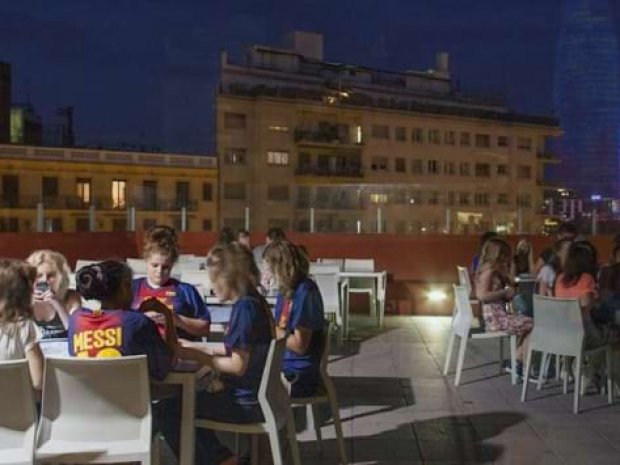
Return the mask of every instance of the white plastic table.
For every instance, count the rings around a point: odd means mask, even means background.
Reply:
[[[341,279],[371,279],[374,281],[373,285],[375,290],[375,303],[377,310],[377,322],[379,327],[383,327],[383,323],[385,308],[385,296],[387,276],[387,271],[343,271],[338,274]],[[348,304],[344,306],[343,316],[344,336],[347,339],[349,332],[349,306]]]

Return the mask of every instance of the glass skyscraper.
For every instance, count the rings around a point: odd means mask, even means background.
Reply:
[[[557,179],[570,188],[575,189],[577,195],[583,197],[595,195],[620,198],[620,57],[617,37],[608,0],[565,0],[562,24],[556,52],[554,87],[554,104],[564,135],[557,143],[558,154],[562,161],[555,173]]]

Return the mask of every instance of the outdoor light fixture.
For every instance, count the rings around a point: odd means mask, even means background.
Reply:
[[[431,289],[427,294],[428,299],[432,302],[441,302],[447,299],[447,295],[445,291],[438,289]]]

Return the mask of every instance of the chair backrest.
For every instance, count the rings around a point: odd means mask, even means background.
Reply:
[[[31,379],[30,378],[27,360],[17,360],[15,361],[0,361],[0,464],[17,463],[33,463],[34,444],[37,419]],[[7,454],[10,449],[11,455]]]
[[[322,297],[325,313],[339,313],[340,304],[338,282],[339,284],[339,276],[336,272],[331,274],[317,274],[313,276]]]
[[[204,257],[194,256],[187,258],[183,261],[179,261],[175,266],[175,268],[182,273],[188,271],[192,272],[196,272],[205,270],[206,266],[206,258]]]
[[[126,261],[127,265],[133,270],[134,275],[145,275],[147,270],[146,263],[143,258],[127,258]]]
[[[289,394],[282,380],[282,371],[283,359],[286,347],[286,338],[272,340],[267,355],[258,394],[258,400],[266,420],[278,425],[282,425],[285,420],[288,408],[290,410],[290,403]]]
[[[146,355],[112,358],[64,358],[50,357],[46,359],[41,419],[37,435],[37,447],[42,447],[48,440],[79,442],[100,443],[105,451],[105,443],[113,441],[136,441],[144,445],[146,451],[150,450],[151,432],[151,410],[148,373]]]
[[[192,285],[196,287],[200,293],[204,296],[208,296],[212,288],[212,284],[210,280],[209,275],[207,271],[183,271],[181,274],[181,281]]]
[[[76,272],[82,268],[88,266],[101,262],[101,260],[93,260],[77,259],[74,271]]]
[[[456,311],[453,317],[452,324],[452,328],[455,333],[456,334],[461,337],[469,337],[473,319],[473,314],[469,297],[469,293],[465,286],[455,285],[454,284],[455,307]]]
[[[578,299],[560,299],[538,295],[534,295],[534,326],[531,336],[531,345],[551,353],[576,356],[582,352],[584,338],[584,328],[582,314]]]
[[[472,286],[470,277],[469,272],[467,268],[462,266],[457,266],[458,275],[459,279],[459,285],[464,286],[468,292],[468,296],[471,296],[472,292]]]
[[[344,259],[340,258],[318,258],[317,262],[323,265],[331,265],[339,267],[339,271],[343,271],[344,267]]]
[[[375,266],[374,259],[352,259],[348,258],[344,260],[344,271],[359,272],[368,272],[366,271],[374,272]]]
[[[310,263],[310,275],[325,274],[336,274],[342,271],[341,267],[335,264],[333,264],[318,262],[320,263]]]

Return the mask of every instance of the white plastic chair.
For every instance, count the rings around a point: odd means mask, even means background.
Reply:
[[[344,259],[340,258],[318,258],[317,262],[323,265],[331,265],[339,267],[339,271],[343,271],[344,267]]]
[[[331,327],[331,323],[327,320],[324,325],[323,335],[321,360],[319,369],[322,383],[318,393],[314,396],[305,398],[291,398],[291,402],[293,406],[307,406],[307,416],[312,419],[317,439],[317,446],[320,454],[322,450],[321,442],[322,438],[321,433],[321,427],[318,421],[318,411],[317,406],[321,404],[329,404],[333,420],[339,451],[341,465],[345,465],[348,463],[341,422],[339,412],[338,402],[334,384],[328,373],[329,337]]]
[[[37,420],[33,391],[27,360],[17,360],[15,361],[0,361],[0,465],[33,465],[34,444]]]
[[[469,339],[490,339],[495,338],[499,339],[499,353],[500,373],[503,373],[503,363],[504,359],[503,348],[503,338],[510,337],[511,381],[513,385],[517,383],[516,368],[516,336],[508,334],[502,331],[493,332],[481,331],[472,331],[473,312],[472,311],[468,291],[465,286],[460,286],[454,285],[455,303],[455,313],[453,317],[449,334],[447,350],[443,373],[446,377],[448,374],[455,336],[460,337],[460,345],[457,363],[455,381],[455,386],[459,386],[467,345]]]
[[[48,463],[103,463],[138,462],[148,465],[151,459],[151,411],[148,373],[146,355],[125,357],[90,359],[48,357],[46,361],[43,392],[42,413],[37,435],[36,461]]]
[[[79,271],[81,268],[95,264],[99,263],[102,261],[100,260],[92,260],[78,259],[76,262],[75,268],[75,272]]]
[[[332,316],[338,328],[338,343],[342,343],[344,330],[343,326],[344,314],[344,305],[342,293],[347,291],[348,282],[343,283],[344,288],[340,288],[340,279],[337,273],[326,274],[321,273],[312,275],[319,289],[323,300],[324,312],[326,316]]]
[[[606,351],[607,373],[607,394],[609,403],[613,403],[612,368],[612,353],[610,345],[605,345],[585,351],[584,344],[585,334],[581,309],[577,299],[560,299],[538,295],[534,295],[534,312],[535,324],[530,339],[524,374],[524,383],[521,398],[522,403],[526,400],[532,353],[538,351],[544,354],[552,354],[575,358],[574,391],[573,411],[576,415],[579,411],[580,385],[583,365],[585,357]],[[567,390],[567,375],[565,375],[564,394]]]
[[[248,424],[228,423],[205,419],[196,419],[196,427],[232,433],[253,435],[252,440],[252,463],[255,463],[256,441],[256,435],[266,433],[269,437],[274,465],[284,465],[283,449],[280,440],[279,431],[285,427],[294,465],[301,465],[299,450],[296,438],[295,428],[289,396],[281,377],[282,364],[286,343],[286,338],[271,341],[258,393],[258,401],[265,418],[265,422]]]
[[[337,265],[333,264],[319,262],[317,263],[310,263],[310,275],[325,274],[337,274],[341,272],[341,268]]]
[[[135,277],[146,275],[147,268],[146,267],[146,262],[141,258],[127,258],[126,261],[127,265],[131,268]]]
[[[181,281],[192,285],[196,287],[203,297],[209,296],[212,288],[212,284],[210,280],[209,275],[207,271],[182,271],[180,278]]]
[[[194,256],[187,258],[183,261],[179,260],[175,267],[182,275],[185,272],[197,272],[205,270],[206,262],[206,258],[204,257]]]
[[[354,293],[369,294],[371,316],[375,317],[377,314],[377,292],[375,280],[370,278],[350,278],[349,283],[349,293]],[[344,261],[344,272],[374,272],[375,264],[373,259],[354,259],[346,258]]]

